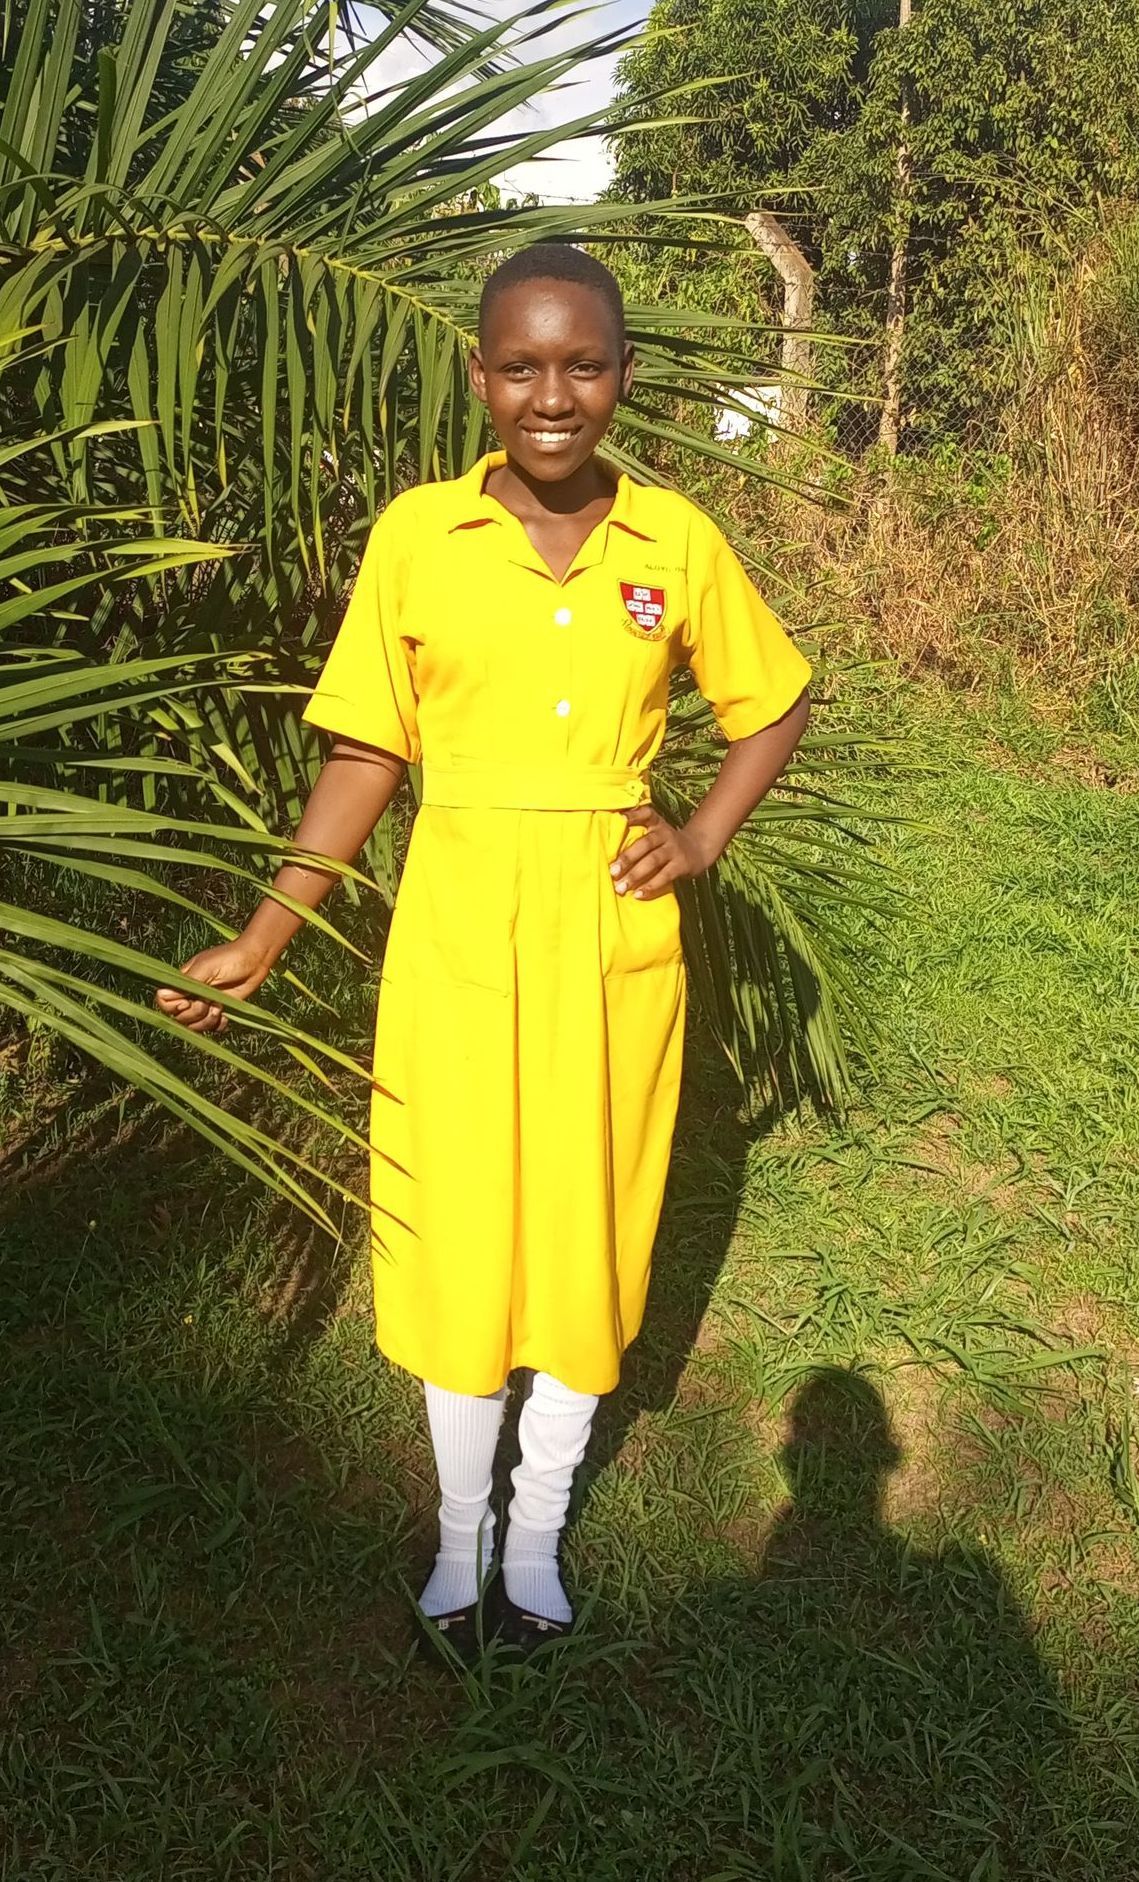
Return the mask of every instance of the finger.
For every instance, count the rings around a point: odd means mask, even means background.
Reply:
[[[610,865],[610,872],[616,881],[627,875],[637,862],[652,851],[652,840],[648,837],[639,839],[620,853]]]
[[[664,872],[670,881],[676,875],[676,859],[669,846],[663,844],[642,859],[631,869],[617,886],[624,893],[635,893]]]
[[[670,830],[663,830],[659,836],[648,837],[644,843],[635,843],[636,854],[629,854],[629,860],[621,859],[624,865],[618,884],[619,888],[636,888],[650,879],[666,860],[677,852]]]
[[[633,899],[647,901],[656,899],[673,890],[677,878],[672,868],[663,870],[643,884],[632,891]]]
[[[159,988],[155,995],[155,1003],[163,1011],[169,1014],[176,1015],[182,1011],[188,1003],[185,996],[173,989],[167,988]]]
[[[178,1023],[195,1029],[211,1012],[220,1011],[212,1003],[202,1000],[187,1001],[183,1011],[175,1016]]]
[[[663,822],[659,812],[653,804],[646,804],[623,812],[629,824],[642,825],[648,827],[654,822]]]
[[[189,1024],[189,1030],[199,1033],[214,1033],[220,1029],[220,1025],[225,1016],[219,1007],[207,1007],[203,1017]]]
[[[644,836],[638,838],[620,853],[611,866],[611,873],[615,879],[626,877],[633,868],[646,857],[656,853],[667,841],[668,835],[667,828],[663,825],[658,828],[648,830]]]

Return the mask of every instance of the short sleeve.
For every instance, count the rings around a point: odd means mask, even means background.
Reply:
[[[743,566],[718,528],[702,515],[691,533],[689,559],[689,620],[684,654],[699,688],[712,707],[721,728],[730,741],[740,740],[778,721],[794,704],[810,681],[811,668],[759,594]]]
[[[415,764],[420,758],[415,681],[415,649],[400,636],[402,578],[399,527],[391,515],[392,506],[385,510],[371,530],[343,619],[318,681],[302,715],[304,721],[338,735],[383,749]]]

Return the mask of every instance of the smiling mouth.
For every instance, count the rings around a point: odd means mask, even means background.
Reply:
[[[551,447],[559,446],[572,441],[579,433],[580,428],[566,429],[541,429],[522,427],[524,433],[531,441],[540,445]]]

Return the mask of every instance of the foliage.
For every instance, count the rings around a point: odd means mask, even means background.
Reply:
[[[850,837],[862,817],[869,826],[883,821],[862,790],[858,804],[848,795],[888,762],[890,742],[832,726],[804,738],[786,784],[758,807],[710,875],[679,885],[689,963],[698,996],[737,1073],[746,1083],[757,1067],[763,1092],[801,1097],[813,1092],[837,1099],[843,1095],[831,1072],[830,1039],[844,1036],[867,1052],[874,1029],[859,999],[863,966],[840,938],[853,918],[867,919],[866,934],[894,908],[885,879],[869,870]],[[694,686],[681,684],[672,701],[670,735],[654,780],[654,795],[672,821],[683,824],[698,804],[720,752],[711,711]],[[815,696],[826,699],[822,673],[816,675]]]
[[[840,596],[846,649],[899,659],[911,675],[925,669],[991,703],[1012,685],[1053,714],[1080,712],[1091,725],[1123,731],[1139,716],[1139,387],[1133,323],[1137,251],[1134,221],[1114,217],[1090,245],[1053,265],[1026,259],[1018,268],[1001,322],[1002,390],[984,442],[939,441],[885,463],[873,452],[853,472],[841,503],[798,514],[799,540],[779,555],[784,575],[819,595]],[[776,495],[760,492],[756,533],[789,534],[791,507]]]
[[[80,907],[86,878],[199,916],[220,936],[234,931],[185,892],[187,880],[207,868],[216,882],[258,883],[248,864],[217,852],[241,844],[256,857],[286,848],[260,829],[226,819],[233,797],[210,772],[156,750],[172,714],[224,678],[232,688],[251,661],[202,650],[91,660],[63,634],[47,645],[10,638],[53,621],[63,626],[94,586],[109,594],[147,578],[163,583],[179,570],[222,559],[228,549],[186,537],[140,537],[137,513],[37,502],[33,494],[51,438],[9,446],[0,453],[6,500],[0,501],[0,585],[10,590],[0,618],[9,637],[0,696],[0,744],[7,760],[0,782],[0,852],[10,865],[33,864],[44,881],[60,870]],[[305,1183],[317,1174],[345,1195],[344,1185],[316,1171],[307,1157],[192,1086],[139,1039],[139,1022],[153,1034],[177,1035],[177,1028],[153,1008],[138,1005],[116,981],[127,975],[156,984],[190,984],[134,941],[96,932],[45,907],[42,893],[34,905],[0,902],[0,925],[10,940],[0,951],[0,1007],[47,1025],[198,1129],[211,1142],[332,1226]],[[331,1126],[350,1141],[355,1135],[304,1089],[321,1057],[346,1074],[362,1075],[354,1059],[266,1012],[246,1013],[244,1023],[270,1035],[293,1061],[293,1079],[285,1082],[215,1041],[197,1041],[217,1064],[263,1083],[294,1117]],[[212,815],[181,819],[130,801],[133,787],[195,786],[216,804]],[[124,727],[151,727],[151,736],[109,755]],[[87,441],[123,436],[122,424],[88,428]],[[314,922],[331,936],[337,933],[319,914]],[[24,579],[32,569],[42,578],[38,588]]]
[[[1021,250],[1057,257],[1074,218],[1086,217],[1101,196],[1123,196],[1139,188],[1139,5],[1098,0],[925,0],[901,32],[894,0],[813,6],[798,0],[658,0],[649,24],[659,31],[621,61],[623,104],[651,116],[660,87],[731,78],[694,98],[693,122],[628,136],[616,148],[616,195],[629,200],[709,189],[726,212],[739,218],[762,202],[784,216],[819,273],[819,325],[852,337],[876,340],[882,329],[891,245],[902,226],[909,232],[909,295],[905,381],[910,433],[955,429],[987,412],[1000,379],[999,329],[1012,261]],[[742,238],[732,274],[711,258],[713,304],[761,305],[766,266]],[[874,353],[844,356],[855,386],[876,388]],[[911,154],[912,186],[900,195],[896,163],[903,138]],[[818,363],[822,377],[841,383],[842,354],[829,354]],[[683,265],[693,299],[705,293],[691,255]]]
[[[1124,214],[1113,217],[1090,246],[1080,273],[1085,290],[1086,316],[1081,332],[1091,366],[1099,383],[1107,388],[1111,405],[1122,425],[1133,435],[1139,435],[1139,216],[1132,205]]]

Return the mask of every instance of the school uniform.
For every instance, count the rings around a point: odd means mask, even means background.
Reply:
[[[676,1114],[684,1027],[685,981],[675,894],[643,901],[616,892],[609,866],[631,838],[623,811],[649,801],[648,771],[664,736],[670,672],[687,663],[729,740],[742,738],[779,719],[802,693],[810,673],[713,522],[682,496],[618,477],[615,501],[559,583],[531,544],[520,521],[483,488],[500,452],[485,456],[460,478],[410,489],[389,504],[372,530],[343,622],[303,718],[312,724],[423,764],[423,788],[381,972],[371,1119],[374,1289],[378,1346],[396,1364],[453,1393],[493,1394],[515,1366],[545,1371],[579,1393],[602,1394],[616,1386],[622,1352],[640,1329]]]

